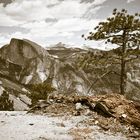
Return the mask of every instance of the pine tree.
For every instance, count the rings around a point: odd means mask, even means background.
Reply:
[[[95,31],[89,33],[89,35],[84,39],[93,40],[97,40],[95,41],[102,40],[106,40],[106,43],[110,43],[118,45],[120,47],[120,51],[116,53],[118,57],[114,58],[118,60],[119,60],[121,68],[120,75],[120,93],[124,95],[125,94],[126,80],[127,79],[126,72],[126,65],[127,63],[132,61],[135,59],[139,58],[140,54],[139,47],[140,49],[140,14],[136,13],[133,15],[128,14],[127,11],[128,10],[122,9],[120,12],[115,9],[114,8],[112,15],[112,17],[107,18],[107,20],[103,22],[101,22],[95,27]],[[134,56],[136,57],[132,57],[132,55]],[[84,35],[81,36],[84,37]]]

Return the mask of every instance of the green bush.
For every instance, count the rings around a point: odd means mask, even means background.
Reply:
[[[0,97],[0,110],[5,111],[13,111],[14,110],[13,105],[13,101],[10,101],[9,98],[9,94],[5,91],[3,91],[3,93]]]
[[[31,100],[32,98],[32,105],[34,105],[40,100],[47,100],[48,96],[48,94],[53,92],[54,90],[55,92],[55,88],[53,88],[51,84],[47,83],[42,83],[34,85],[32,87]]]

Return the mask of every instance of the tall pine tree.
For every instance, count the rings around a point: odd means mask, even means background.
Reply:
[[[107,18],[107,20],[103,22],[101,22],[95,27],[95,31],[89,33],[89,35],[84,39],[93,40],[97,40],[95,41],[102,40],[106,40],[106,43],[110,43],[118,45],[120,47],[120,51],[117,54],[118,57],[115,59],[119,60],[121,68],[120,75],[120,93],[124,95],[125,94],[126,80],[127,79],[126,72],[126,64],[131,61],[135,59],[139,58],[140,54],[139,47],[140,49],[140,14],[136,13],[133,15],[128,14],[127,11],[128,10],[122,9],[121,11],[117,11],[117,9],[114,9],[112,15],[112,17]],[[84,35],[81,36],[84,37]],[[136,57],[131,57],[134,56]]]

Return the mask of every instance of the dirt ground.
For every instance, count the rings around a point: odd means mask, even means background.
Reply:
[[[108,95],[104,95],[88,97],[86,96],[74,96],[54,95],[49,98],[49,101],[43,101],[39,103],[28,112],[31,113],[41,115],[50,115],[54,117],[73,116],[86,116],[86,119],[78,123],[84,126],[88,126],[84,129],[80,129],[74,128],[68,133],[76,137],[76,139],[81,139],[81,137],[84,137],[84,133],[83,136],[79,133],[85,131],[85,133],[90,135],[90,133],[92,131],[91,127],[94,126],[98,126],[101,130],[102,132],[115,134],[119,133],[123,135],[128,139],[140,139],[140,104],[126,99],[124,96],[116,94],[112,94]]]

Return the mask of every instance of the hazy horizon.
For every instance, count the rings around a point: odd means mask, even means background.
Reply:
[[[138,0],[92,0],[42,0],[0,0],[0,15],[1,19],[0,26],[0,47],[8,43],[11,38],[18,38],[20,39],[25,38],[35,42],[44,47],[61,42],[67,44],[78,47],[85,45],[95,48],[105,49],[107,47],[108,49],[112,47],[112,45],[107,45],[109,46],[104,45],[104,41],[99,42],[89,41],[85,41],[80,35],[85,34],[92,30],[98,23],[98,22],[103,20],[110,16],[114,8],[120,9],[124,8],[128,10],[129,13],[139,12],[140,1]]]

